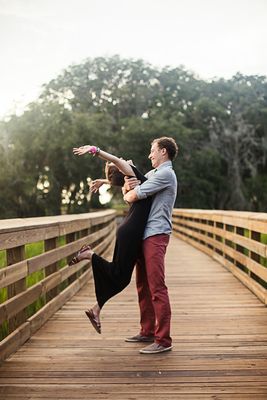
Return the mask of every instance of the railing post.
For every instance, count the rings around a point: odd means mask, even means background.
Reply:
[[[25,259],[25,246],[19,246],[7,250],[7,266],[14,264]],[[23,278],[8,286],[7,289],[7,295],[9,299],[20,293],[26,290],[26,278]],[[9,319],[8,324],[8,331],[9,333],[13,332],[16,328],[26,321],[27,316],[25,308],[15,316]]]

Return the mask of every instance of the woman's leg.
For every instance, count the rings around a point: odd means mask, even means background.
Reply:
[[[101,309],[98,303],[97,303],[92,307],[85,311],[86,314],[92,323],[96,330],[100,333],[101,333],[101,329],[100,316]],[[80,250],[77,255],[75,261],[78,262],[87,259],[87,260],[91,260],[94,253],[90,247],[88,246],[87,248],[83,249]]]
[[[96,320],[97,326],[98,324],[101,328],[100,318],[100,315],[101,309],[98,304],[97,302],[93,307],[88,309],[87,311],[86,309],[86,315],[88,311],[91,311],[93,315],[95,322]]]

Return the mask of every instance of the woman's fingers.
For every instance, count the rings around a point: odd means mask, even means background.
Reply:
[[[84,155],[82,154],[86,153],[86,149],[85,149],[81,147],[79,148],[73,148],[73,153],[76,155]]]
[[[97,181],[92,181],[90,185],[90,190],[91,192],[96,193],[98,190],[100,186]]]
[[[139,180],[135,177],[129,178],[125,177],[124,179],[125,181],[125,185],[127,190],[131,190],[137,186],[141,183],[140,180]]]

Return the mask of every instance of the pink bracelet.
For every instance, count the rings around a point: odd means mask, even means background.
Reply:
[[[94,156],[100,152],[100,151],[99,147],[94,146],[90,146],[92,147],[88,150],[88,153],[95,155]]]
[[[89,150],[88,149],[88,153],[93,154],[95,154],[97,149],[96,146],[91,146]]]

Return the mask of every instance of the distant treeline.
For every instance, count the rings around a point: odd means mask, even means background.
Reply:
[[[143,173],[152,168],[147,157],[152,139],[161,136],[173,136],[179,145],[179,154],[174,164],[180,186],[176,207],[267,211],[267,80],[265,76],[245,76],[238,73],[230,80],[220,79],[207,82],[181,67],[175,68],[156,68],[141,60],[122,59],[116,56],[110,58],[89,59],[81,64],[68,67],[63,73],[44,86],[41,96],[29,106],[22,116],[12,115],[9,120],[0,122],[0,218],[22,217],[60,214],[63,210],[68,213],[77,213],[100,207],[97,195],[90,196],[88,189],[88,179],[103,176],[103,162],[89,155],[79,158],[72,155],[72,147],[87,144],[93,144],[124,158],[132,160]],[[118,193],[112,201],[118,201]]]

